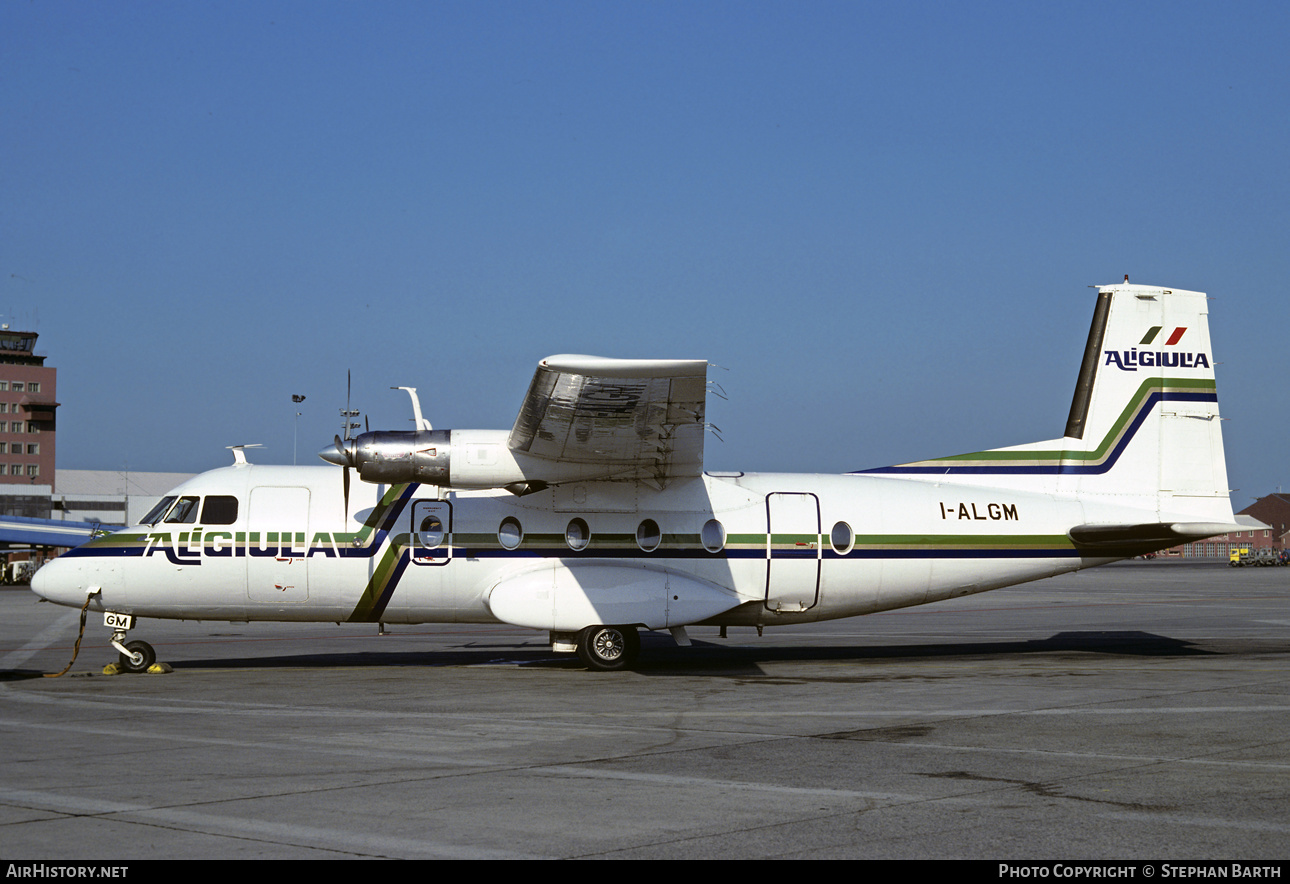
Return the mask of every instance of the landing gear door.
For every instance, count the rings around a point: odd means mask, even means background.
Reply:
[[[452,559],[452,540],[451,503],[446,500],[419,500],[413,502],[410,537],[411,559],[415,565],[446,565]]]

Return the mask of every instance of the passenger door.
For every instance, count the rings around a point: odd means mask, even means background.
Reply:
[[[247,597],[254,602],[282,602],[296,603],[308,601],[308,556],[310,491],[303,487],[259,487],[251,489],[247,525]]]
[[[819,503],[815,495],[806,493],[772,493],[767,496],[767,570],[766,607],[771,610],[788,612],[808,610],[817,603],[821,557]]]

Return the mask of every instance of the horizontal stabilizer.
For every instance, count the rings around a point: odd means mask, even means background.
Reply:
[[[1242,527],[1236,524],[1212,522],[1177,522],[1169,523],[1113,524],[1086,524],[1073,527],[1067,533],[1071,540],[1083,551],[1101,551],[1124,555],[1135,555],[1238,530]]]

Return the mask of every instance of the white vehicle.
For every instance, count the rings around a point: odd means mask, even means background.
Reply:
[[[669,631],[684,646],[689,624],[766,627],[848,617],[946,599],[1069,572],[1233,530],[1204,294],[1127,284],[1101,287],[1065,435],[1059,439],[840,475],[713,473],[702,472],[707,362],[557,356],[541,362],[511,431],[432,430],[413,396],[417,430],[339,438],[320,454],[339,467],[253,466],[238,450],[234,465],[202,474],[174,489],[140,525],[91,541],[41,568],[32,590],[56,603],[104,612],[127,669],[145,669],[155,655],[144,641],[124,642],[135,617],[244,621],[502,622],[550,632],[553,650],[576,652],[590,669],[621,669],[637,658],[640,628]]]

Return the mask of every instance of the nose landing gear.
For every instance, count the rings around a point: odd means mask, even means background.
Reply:
[[[155,663],[156,657],[153,647],[144,640],[135,640],[122,644],[120,639],[124,638],[124,632],[114,634],[111,644],[121,650],[119,657],[119,667],[128,672],[145,672]]]
[[[135,624],[133,616],[108,612],[105,616],[105,621],[114,629],[110,644],[120,652],[118,665],[124,672],[146,672],[156,661],[155,651],[149,643],[141,640],[125,641],[128,630]]]

